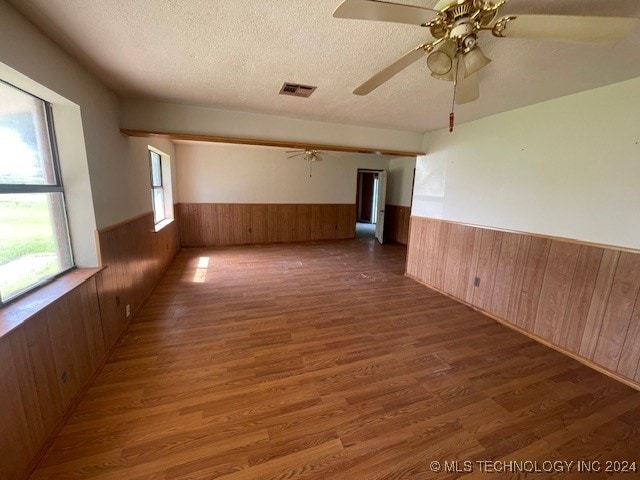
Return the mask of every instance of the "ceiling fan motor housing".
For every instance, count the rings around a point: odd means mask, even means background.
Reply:
[[[468,35],[473,34],[475,29],[474,26],[468,17],[456,21],[449,35],[450,38],[463,39],[467,37]]]
[[[504,2],[496,3],[490,0],[447,0],[439,3],[436,7],[440,7],[440,12],[429,25],[432,34],[439,42],[443,42],[439,49],[431,53],[427,59],[428,67],[436,78],[451,81],[450,71],[453,67],[454,61],[458,54],[468,54],[478,46],[478,32],[494,20],[500,7]],[[488,63],[488,59],[482,54],[475,57],[477,61],[475,67],[480,68]]]
[[[466,36],[477,31],[481,27],[486,27],[494,20],[498,13],[499,8],[504,2],[497,3],[487,0],[452,0],[443,6],[436,18],[428,25],[430,29],[432,36],[437,39],[446,38],[453,38],[462,39]]]

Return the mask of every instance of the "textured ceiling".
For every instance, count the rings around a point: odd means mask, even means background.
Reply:
[[[369,95],[361,98],[351,93],[355,87],[411,49],[431,38],[427,30],[416,26],[332,18],[332,12],[342,0],[9,0],[12,4],[122,96],[329,121],[413,131],[428,131],[446,126],[451,103],[451,84],[429,78],[425,60],[418,62]],[[457,107],[457,123],[640,76],[640,29],[614,47],[595,46],[524,39],[497,39],[486,33],[481,36],[481,46],[493,62],[481,72],[481,100]],[[500,12],[624,16],[640,17],[640,0],[511,0]],[[277,95],[284,80],[318,86],[318,90],[308,99]],[[436,0],[395,0],[431,8]]]

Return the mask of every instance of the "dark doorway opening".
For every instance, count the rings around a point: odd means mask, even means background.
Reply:
[[[363,223],[375,223],[375,219],[374,215],[376,210],[373,205],[375,198],[374,194],[375,186],[375,180],[377,177],[377,173],[372,171],[365,171],[359,170],[358,173],[357,221]]]
[[[356,201],[357,209],[357,215],[356,213],[357,222],[375,224],[377,221],[377,205],[379,182],[378,183],[380,170],[368,170],[358,169],[357,197]]]
[[[358,169],[357,176],[356,220],[356,236],[359,238],[375,238],[376,225],[378,218],[378,204],[379,174],[380,170],[376,170]]]

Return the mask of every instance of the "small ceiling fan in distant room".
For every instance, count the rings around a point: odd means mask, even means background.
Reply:
[[[312,149],[302,149],[300,150],[294,150],[285,152],[288,154],[294,154],[288,156],[289,159],[293,158],[300,157],[309,162],[309,177],[313,176],[312,175],[312,167],[315,162],[323,161],[324,160],[323,156],[339,156],[333,153]]]
[[[509,15],[498,18],[500,8],[508,1],[476,0],[440,0],[432,9],[377,0],[346,0],[335,10],[333,17],[340,18],[383,21],[410,24],[427,28],[434,39],[415,48],[356,88],[353,93],[357,95],[367,95],[381,85],[409,66],[427,55],[427,65],[433,78],[454,83],[453,105],[469,103],[479,98],[479,71],[491,62],[481,50],[479,36],[480,32],[489,31],[496,37],[518,37],[610,45],[620,41],[640,25],[640,19],[634,18],[552,15]],[[452,105],[448,130],[453,131],[454,114]]]

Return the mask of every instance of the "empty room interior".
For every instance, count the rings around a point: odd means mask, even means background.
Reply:
[[[640,3],[635,0],[393,0],[134,0],[0,0],[0,480],[98,479],[111,480],[498,478],[638,478],[640,457]]]

